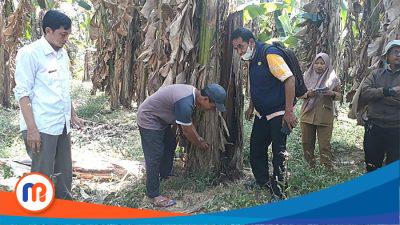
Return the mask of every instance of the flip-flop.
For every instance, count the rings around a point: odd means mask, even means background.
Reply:
[[[176,204],[176,201],[168,198],[167,197],[163,197],[162,199],[157,201],[153,201],[153,204],[157,207],[168,207],[172,206]]]

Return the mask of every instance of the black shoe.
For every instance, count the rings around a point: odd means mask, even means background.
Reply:
[[[280,199],[281,199],[281,200],[286,198],[284,191],[282,187],[283,186],[278,183],[280,181],[274,181],[272,182],[271,183],[271,194]]]

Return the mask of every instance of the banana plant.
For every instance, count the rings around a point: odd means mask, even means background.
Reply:
[[[255,3],[249,4],[244,7],[243,14],[243,18],[244,24],[248,24],[251,20],[256,20],[259,25],[260,30],[257,36],[257,38],[264,42],[271,41],[281,41],[289,47],[293,47],[297,45],[298,39],[294,36],[300,29],[296,26],[300,21],[299,5],[298,1],[294,0],[286,0],[282,1],[278,1],[261,3]]]
[[[68,3],[73,4],[75,3],[79,6],[87,10],[91,10],[91,5],[86,2],[87,1],[81,0],[67,0]]]

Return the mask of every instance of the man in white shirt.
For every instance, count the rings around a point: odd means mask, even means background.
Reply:
[[[69,68],[69,59],[66,51],[62,48],[66,43],[71,32],[71,21],[68,16],[58,11],[50,10],[43,17],[42,25],[44,36],[40,39],[20,49],[16,58],[16,66],[15,79],[16,85],[14,92],[16,99],[19,103],[21,111],[20,116],[20,129],[22,133],[28,153],[32,159],[31,171],[41,173],[51,177],[55,184],[56,194],[56,198],[71,199],[72,168],[70,131],[71,125],[79,129],[83,125],[83,121],[78,118],[72,105],[70,94],[70,89],[72,77]]]

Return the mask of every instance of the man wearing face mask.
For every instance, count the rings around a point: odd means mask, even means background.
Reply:
[[[246,119],[250,120],[255,109],[257,115],[254,120],[251,137],[250,146],[250,161],[252,169],[256,182],[259,186],[268,188],[276,195],[281,198],[283,197],[283,190],[281,185],[284,179],[285,167],[286,145],[287,134],[281,131],[286,125],[289,130],[294,128],[297,124],[297,119],[294,113],[295,95],[295,79],[291,71],[283,58],[283,52],[277,48],[273,46],[266,49],[266,44],[256,40],[253,34],[250,30],[243,28],[238,28],[232,34],[232,41],[233,47],[243,60],[249,61],[249,73],[251,101],[249,107],[246,112]],[[273,180],[269,174],[267,149],[272,142],[272,148]]]

